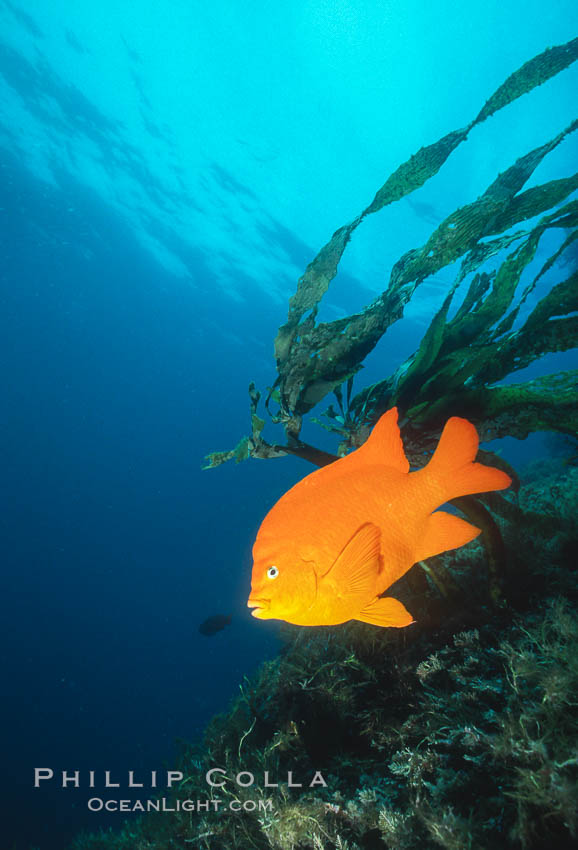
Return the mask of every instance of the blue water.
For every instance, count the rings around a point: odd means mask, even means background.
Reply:
[[[277,652],[277,625],[252,620],[246,610],[252,543],[263,514],[310,467],[296,458],[200,471],[206,452],[233,447],[249,426],[247,386],[252,379],[262,390],[275,379],[272,342],[300,273],[333,231],[361,211],[393,168],[423,145],[468,122],[505,76],[547,46],[574,36],[578,17],[573,2],[424,2],[401,0],[296,0],[291,4],[173,1],[170,13],[154,2],[4,1],[0,7],[0,293],[2,502],[0,508],[2,635],[2,847],[58,849],[79,829],[116,823],[86,811],[84,791],[32,787],[33,768],[151,771],[172,761],[177,738],[194,739],[262,660]],[[516,157],[553,136],[572,119],[578,75],[574,67],[481,126],[419,195],[435,221],[478,195]],[[384,288],[391,262],[426,238],[433,225],[405,201],[363,225],[322,308],[325,319],[358,309]],[[414,350],[451,277],[446,272],[369,357],[363,383],[384,377]],[[576,141],[570,138],[535,172],[535,182],[567,175],[577,154]],[[214,613],[233,613],[232,625],[210,639],[198,634],[198,623]],[[543,444],[537,438],[507,449],[521,463]],[[332,439],[311,429],[304,436],[334,451]],[[577,363],[569,353],[557,359],[556,370]]]

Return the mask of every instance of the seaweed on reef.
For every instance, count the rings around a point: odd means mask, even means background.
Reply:
[[[192,847],[202,850],[337,850],[422,850],[478,848],[540,850],[551,842],[562,848],[574,846],[578,833],[578,712],[578,591],[569,578],[564,548],[574,532],[574,512],[578,505],[578,470],[569,467],[563,477],[543,475],[521,486],[519,509],[551,514],[557,530],[507,529],[511,550],[520,552],[510,565],[512,584],[526,583],[528,591],[509,612],[487,610],[477,593],[466,609],[453,598],[442,599],[431,584],[423,595],[421,623],[401,632],[353,622],[341,628],[283,626],[283,651],[243,683],[229,710],[213,719],[201,747],[184,745],[178,766],[185,776],[172,798],[206,799],[211,792],[204,780],[205,771],[216,765],[226,770],[227,782],[217,793],[224,802],[272,802],[270,808],[148,815],[127,822],[121,830],[78,837],[71,850],[173,850]],[[478,574],[483,559],[479,547],[468,548],[469,564],[460,563],[465,556],[451,553],[457,579]],[[289,787],[287,770],[301,780],[321,769],[327,787]],[[238,771],[250,771],[258,779],[253,787],[241,788],[233,780]],[[559,502],[556,485],[571,493],[568,502]],[[262,782],[265,770],[278,787],[266,788]],[[534,547],[530,562],[524,560],[530,538]],[[433,630],[426,620],[435,607]]]

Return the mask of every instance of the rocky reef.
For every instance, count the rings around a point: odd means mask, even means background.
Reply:
[[[510,848],[574,847],[578,836],[578,595],[575,516],[578,509],[578,469],[559,458],[535,463],[522,478],[519,493],[504,500],[511,514],[497,519],[506,551],[498,601],[492,595],[485,548],[478,542],[436,559],[435,575],[426,573],[417,564],[399,583],[396,592],[414,613],[418,623],[404,630],[385,630],[358,622],[334,628],[283,627],[283,649],[279,657],[264,664],[253,680],[245,680],[230,710],[211,721],[202,747],[184,747],[178,766],[184,777],[170,799],[221,800],[219,810],[132,815],[123,830],[78,837],[72,850],[173,850],[191,847],[207,850],[334,850]],[[204,773],[217,765],[224,787],[209,788]],[[234,778],[249,772],[256,780],[244,788]],[[327,785],[307,786],[318,770]],[[264,779],[279,786],[265,788]]]

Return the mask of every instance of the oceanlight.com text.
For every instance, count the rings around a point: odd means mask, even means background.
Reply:
[[[138,800],[106,799],[96,797],[88,799],[87,806],[91,812],[135,812],[140,813],[153,811],[158,812],[196,812],[200,813],[225,811],[240,812],[273,811],[273,801],[269,799],[249,800],[242,801],[237,799],[226,801],[215,799],[196,800],[190,799],[169,799],[165,798]]]

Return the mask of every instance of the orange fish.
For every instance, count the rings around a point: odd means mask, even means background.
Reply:
[[[350,454],[310,474],[291,488],[272,508],[261,525],[253,549],[252,589],[248,604],[254,617],[280,619],[303,626],[339,624],[354,619],[377,625],[403,627],[415,621],[400,601],[382,594],[419,561],[466,544],[478,535],[481,530],[453,514],[436,510],[447,501],[460,496],[502,489],[511,485],[511,478],[503,471],[474,462],[478,449],[478,436],[475,427],[465,419],[453,417],[446,424],[433,457],[423,469],[410,473],[397,422],[396,407],[382,415],[365,444]]]

